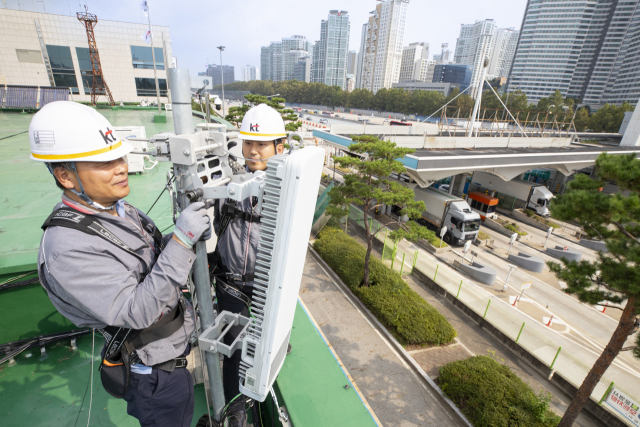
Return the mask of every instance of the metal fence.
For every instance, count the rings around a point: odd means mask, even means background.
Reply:
[[[69,87],[40,87],[40,98],[39,107],[41,108],[45,105],[51,102],[58,101],[69,101]]]
[[[389,238],[390,230],[373,218],[368,218],[369,226],[382,248],[380,259],[388,266],[403,275],[413,274],[414,268],[430,278],[504,334],[575,387],[578,389],[599,355],[594,352],[586,352],[569,339],[549,332],[548,327],[541,323],[532,319],[506,302],[465,278],[452,269],[420,251],[408,241],[394,242]],[[640,382],[633,375],[627,375],[628,380],[624,383],[617,381],[615,386],[637,402],[640,395]],[[592,393],[591,398],[599,404],[613,382],[609,376],[605,374]],[[350,206],[349,224],[355,224],[359,227],[364,227],[363,211]],[[608,406],[604,405],[602,407],[630,426],[634,425]],[[345,231],[354,237],[362,239],[361,234],[349,230],[345,223]],[[608,371],[620,368],[611,366]]]

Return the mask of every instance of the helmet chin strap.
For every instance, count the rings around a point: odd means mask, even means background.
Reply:
[[[76,175],[79,186],[81,191],[79,192],[73,188],[69,190],[79,197],[82,201],[86,203],[93,208],[98,210],[105,211],[111,210],[115,209],[116,205],[115,203],[109,207],[105,207],[94,201],[87,195],[84,189],[78,174],[75,162],[70,162],[71,167]]]

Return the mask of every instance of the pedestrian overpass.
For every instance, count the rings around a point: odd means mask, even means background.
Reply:
[[[464,173],[479,170],[492,173],[508,181],[529,170],[537,168],[548,168],[557,170],[566,177],[581,169],[594,165],[597,158],[603,152],[615,155],[630,154],[634,153],[640,155],[640,146],[603,146],[575,142],[573,137],[501,137],[486,138],[478,137],[453,137],[425,135],[412,135],[405,133],[399,135],[380,132],[380,136],[395,142],[398,146],[417,149],[414,153],[402,159],[409,175],[422,187],[426,187],[442,179]],[[349,134],[341,134],[313,129],[313,136],[340,150],[349,152],[349,147],[353,142]],[[373,126],[368,126],[368,134],[376,135]]]

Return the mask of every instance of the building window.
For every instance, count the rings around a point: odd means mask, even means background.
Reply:
[[[78,86],[71,54],[70,48],[66,46],[46,45],[47,53],[48,54],[54,79],[55,87],[69,87],[73,94],[79,94]]]
[[[156,92],[155,81],[153,78],[135,78],[136,87],[137,91],[137,96],[156,96]],[[166,79],[158,79],[158,83],[160,92],[160,96],[167,97],[167,90]]]
[[[16,52],[19,62],[32,63],[43,63],[41,51],[37,50],[16,49]]]
[[[130,46],[131,50],[132,58],[133,68],[146,69],[153,69],[153,58],[152,54],[151,47],[139,46]],[[156,69],[160,70],[164,70],[164,65],[163,48],[154,48],[155,50]]]

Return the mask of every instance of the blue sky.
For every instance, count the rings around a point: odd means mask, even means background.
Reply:
[[[225,0],[149,0],[153,24],[169,26],[174,56],[178,57],[178,67],[189,68],[192,76],[203,70],[207,62],[219,64],[220,56],[216,46],[224,45],[223,64],[236,66],[236,78],[240,78],[240,67],[244,65],[259,65],[261,46],[294,34],[304,35],[312,42],[319,38],[320,21],[327,18],[329,9],[348,10],[351,24],[350,50],[358,51],[362,25],[368,20],[368,12],[375,10],[376,0],[304,0]],[[409,4],[404,44],[415,42],[428,42],[432,53],[439,52],[441,43],[449,43],[449,50],[454,50],[460,26],[484,19],[494,19],[500,27],[520,27],[527,0],[450,0],[444,1],[422,0],[412,0]],[[97,14],[99,19],[140,23],[147,22],[139,7],[139,0],[18,0],[4,0],[8,8],[42,12],[69,15],[81,10],[86,3],[90,12]],[[4,2],[0,0],[0,7],[5,7]]]

